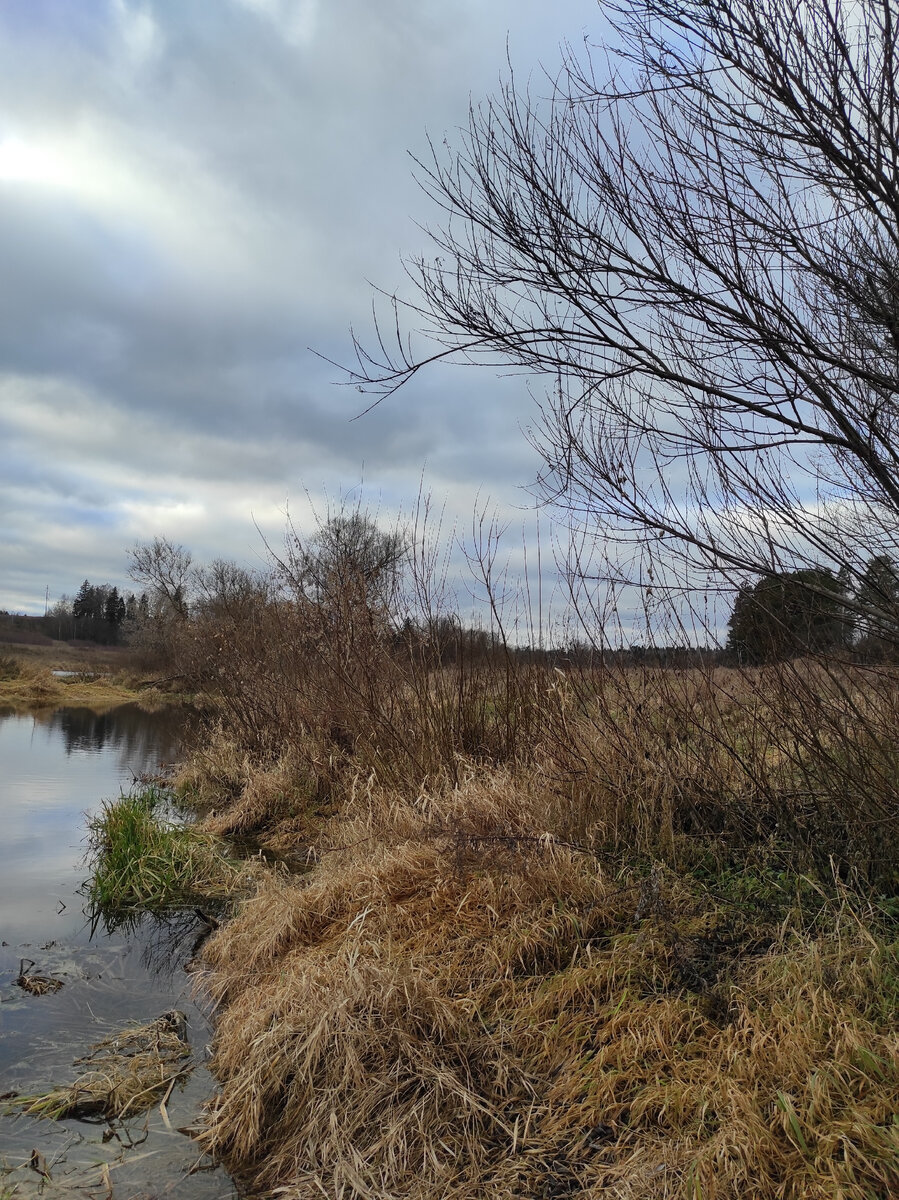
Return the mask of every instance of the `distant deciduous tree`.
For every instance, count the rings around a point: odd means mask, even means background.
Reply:
[[[150,592],[151,605],[160,619],[173,618],[177,620],[186,620],[189,610],[189,591],[194,578],[191,553],[182,546],[172,543],[168,538],[156,536],[150,543],[136,543],[130,552],[129,576]]]
[[[215,619],[227,619],[238,622],[249,618],[257,602],[267,596],[267,584],[264,578],[231,561],[216,558],[208,566],[197,569],[194,574],[196,593],[194,609],[199,616]]]
[[[301,593],[324,609],[348,605],[360,606],[372,614],[386,615],[393,610],[407,552],[406,540],[399,530],[383,531],[367,512],[343,511],[329,517],[307,542],[295,537],[289,551],[287,567],[293,584]]]

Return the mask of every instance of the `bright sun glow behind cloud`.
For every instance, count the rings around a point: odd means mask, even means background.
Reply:
[[[115,160],[114,147],[106,144],[97,130],[86,128],[57,131],[56,140],[28,136],[8,135],[0,140],[0,183],[28,185],[62,190],[93,207],[111,209],[124,207],[141,195],[141,188]]]
[[[219,183],[189,151],[179,151],[163,141],[146,141],[137,146],[126,145],[116,124],[84,120],[54,136],[10,134],[0,138],[0,192],[38,191],[55,194],[74,211],[91,214],[101,225],[126,232],[151,249],[160,268],[189,262],[194,272],[209,271],[216,278],[232,279],[258,273],[267,264],[264,227],[261,238],[246,226],[251,222],[236,197]],[[300,236],[296,222],[293,235]]]
[[[0,182],[19,182],[55,186],[64,186],[71,181],[63,156],[51,149],[30,143],[18,137],[10,136],[0,141]]]
[[[146,208],[158,189],[128,162],[126,148],[114,144],[102,127],[85,126],[65,131],[65,138],[54,141],[13,135],[0,139],[0,183],[39,185],[63,189],[83,203],[97,209],[122,210]]]

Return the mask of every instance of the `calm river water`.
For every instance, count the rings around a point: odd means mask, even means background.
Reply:
[[[131,786],[136,776],[154,771],[177,755],[183,717],[175,711],[148,713],[129,705],[100,715],[79,707],[27,715],[0,710],[0,1085],[0,1093],[30,1094],[75,1080],[75,1061],[97,1041],[124,1025],[151,1019],[174,1007],[185,1012],[197,1067],[182,1090],[175,1089],[166,1107],[170,1129],[157,1107],[109,1136],[107,1124],[72,1120],[56,1122],[0,1114],[0,1185],[17,1185],[16,1196],[102,1196],[107,1200],[169,1195],[190,1200],[218,1200],[237,1195],[225,1174],[199,1159],[194,1144],[177,1129],[189,1124],[215,1085],[202,1065],[210,1029],[206,1014],[190,997],[190,977],[184,967],[203,928],[191,914],[166,922],[144,920],[136,931],[91,932],[79,889],[84,879],[85,817]],[[64,980],[57,993],[32,997],[15,984],[24,959],[26,970]],[[35,1149],[51,1174],[49,1181],[30,1165]]]

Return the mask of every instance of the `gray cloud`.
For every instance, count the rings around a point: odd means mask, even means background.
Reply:
[[[597,21],[593,0],[482,4],[473,0],[225,0],[214,6],[167,0],[6,0],[0,13],[0,607],[36,611],[50,592],[72,591],[84,576],[123,581],[125,549],[134,539],[164,532],[204,553],[251,559],[260,549],[253,520],[274,537],[288,496],[306,518],[305,487],[339,493],[365,478],[367,491],[408,507],[422,477],[464,517],[480,490],[508,509],[527,500],[518,490],[537,468],[522,432],[532,405],[523,380],[496,379],[488,371],[441,369],[355,422],[363,398],[334,384],[335,370],[306,349],[346,360],[350,326],[368,326],[371,280],[390,290],[403,284],[401,257],[423,247],[417,223],[434,216],[412,179],[410,157],[465,122],[469,101],[489,92],[503,71],[506,39],[521,74],[557,63],[557,45]]]

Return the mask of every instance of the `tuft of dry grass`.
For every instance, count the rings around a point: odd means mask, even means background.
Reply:
[[[538,831],[548,811],[541,789],[516,787],[507,775],[485,787],[481,774],[408,801],[361,785],[321,839],[320,863],[303,881],[271,879],[207,945],[207,986],[220,1010],[212,1064],[223,1090],[211,1104],[200,1141],[253,1188],[296,1197],[505,1197],[586,1196],[716,1198],[885,1200],[899,1189],[899,1040],[895,1026],[899,968],[896,944],[873,936],[845,893],[811,890],[812,907],[753,912],[736,891],[714,895],[660,864],[648,871],[612,869]]]
[[[325,816],[330,815],[332,806],[317,799],[314,775],[304,764],[296,749],[288,747],[280,757],[263,765],[256,763],[224,733],[220,725],[213,725],[187,761],[180,766],[171,782],[180,800],[202,815],[196,827],[202,832],[218,838],[260,838],[269,846],[293,850],[311,840]]]
[[[17,659],[10,658],[6,661],[12,664],[3,673],[0,683],[0,702],[6,706],[17,708],[39,708],[63,703],[67,690],[62,680],[54,677],[49,669],[39,665],[21,662]]]

